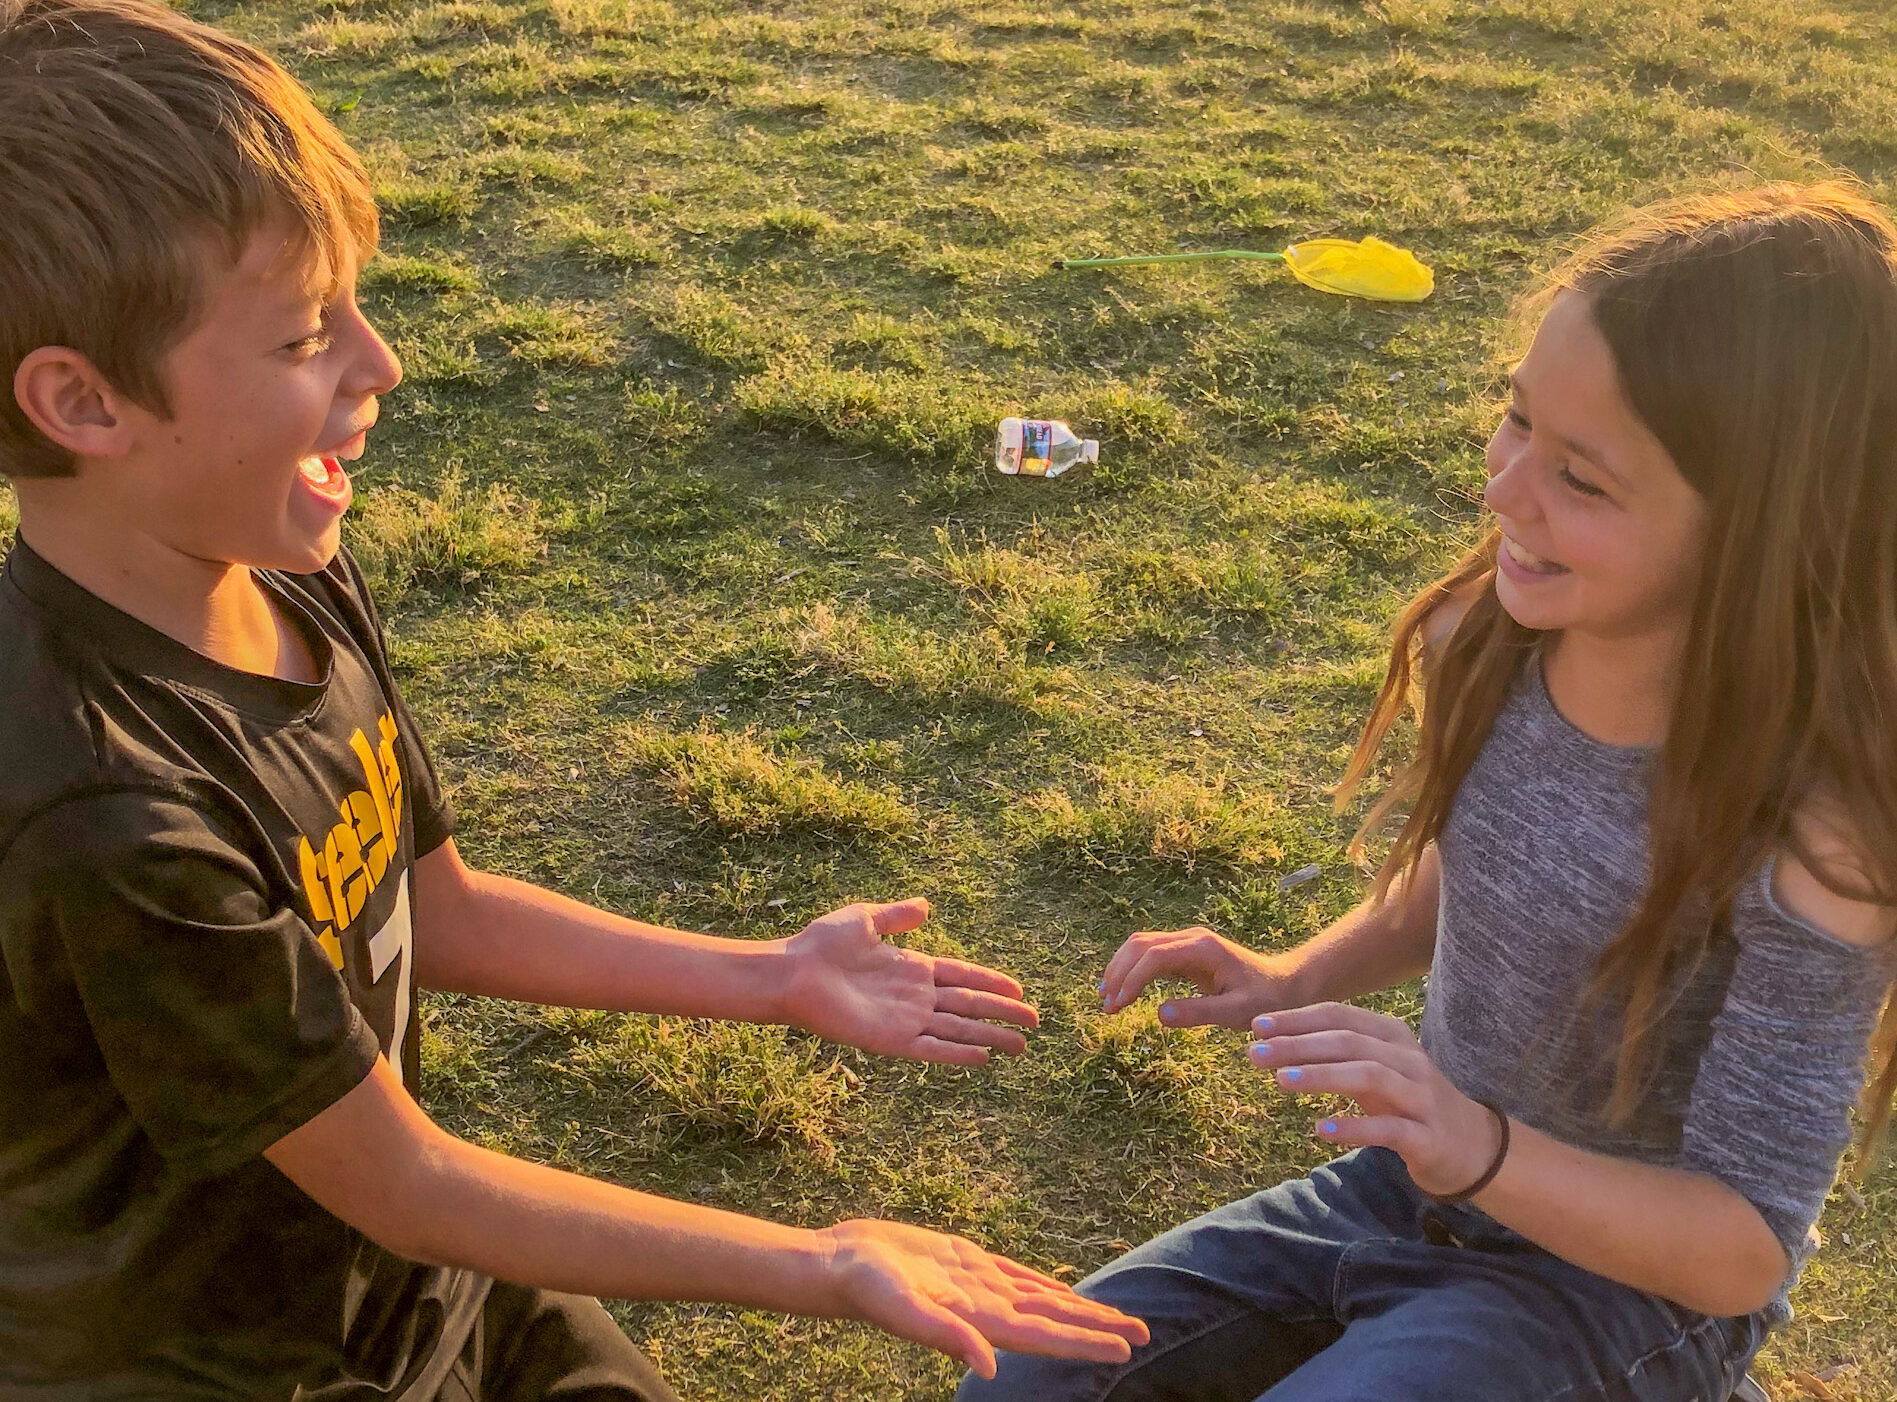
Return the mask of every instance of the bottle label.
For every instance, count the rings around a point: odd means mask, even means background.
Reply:
[[[1048,421],[1025,420],[1022,426],[1023,438],[1019,471],[1021,475],[1046,476],[1051,463],[1052,423]]]

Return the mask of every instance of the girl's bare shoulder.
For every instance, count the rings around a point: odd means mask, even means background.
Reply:
[[[1872,869],[1855,826],[1835,804],[1820,800],[1807,803],[1793,817],[1793,840],[1779,852],[1773,874],[1773,896],[1787,912],[1837,939],[1867,948],[1888,944],[1897,934],[1897,905],[1866,900],[1849,893],[1866,891],[1880,886],[1879,874]]]

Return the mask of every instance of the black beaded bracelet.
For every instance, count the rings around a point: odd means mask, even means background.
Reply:
[[[1482,1175],[1470,1187],[1455,1193],[1443,1195],[1424,1192],[1426,1196],[1439,1205],[1452,1205],[1465,1201],[1489,1186],[1502,1168],[1510,1143],[1510,1118],[1498,1105],[1486,1100],[1476,1101],[1494,1115],[1500,1124],[1501,1136],[1500,1144],[1492,1161]]]

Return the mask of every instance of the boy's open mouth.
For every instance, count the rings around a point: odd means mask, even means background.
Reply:
[[[304,482],[319,495],[332,500],[340,500],[348,497],[351,490],[349,478],[337,458],[328,456],[321,457],[311,456],[300,460],[299,473]]]

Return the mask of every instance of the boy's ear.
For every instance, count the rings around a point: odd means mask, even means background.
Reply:
[[[130,445],[132,434],[127,415],[128,403],[85,354],[67,347],[44,345],[26,354],[15,371],[13,386],[15,398],[31,422],[53,443],[79,457],[108,458],[122,455]]]

